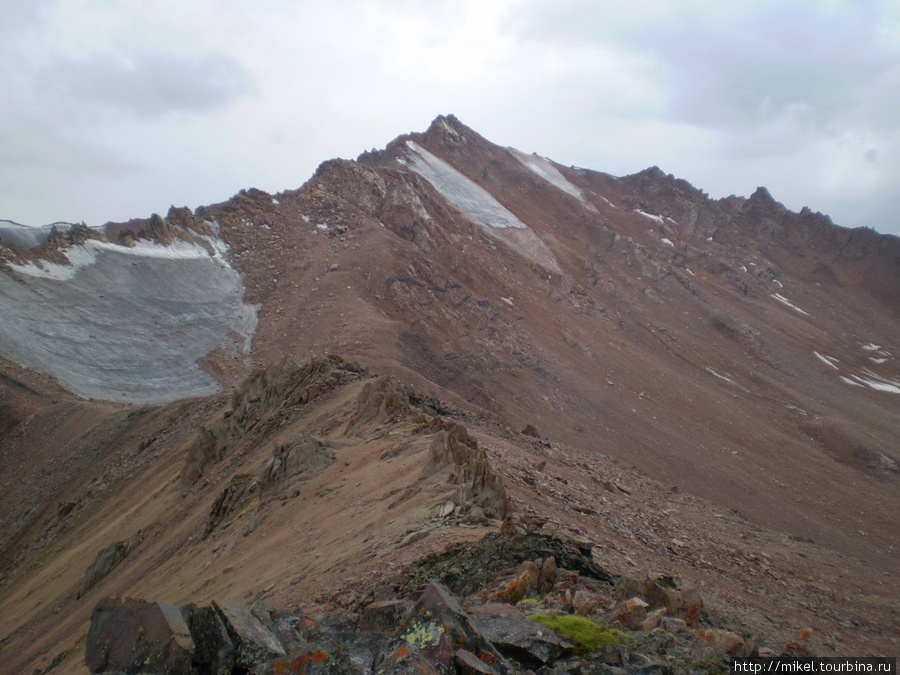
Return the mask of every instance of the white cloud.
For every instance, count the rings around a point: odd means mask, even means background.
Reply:
[[[9,96],[0,123],[0,216],[35,223],[57,219],[120,220],[166,209],[170,203],[193,205],[223,200],[244,186],[273,190],[300,186],[324,158],[356,155],[407,131],[422,130],[438,113],[453,113],[495,142],[541,153],[561,162],[621,174],[656,164],[716,196],[747,194],[762,184],[790,208],[808,207],[830,213],[838,223],[900,232],[890,221],[900,189],[900,5],[874,0],[787,3],[765,0],[724,3],[707,0],[557,0],[450,1],[368,0],[357,2],[182,0],[11,0],[0,8],[0,85]]]

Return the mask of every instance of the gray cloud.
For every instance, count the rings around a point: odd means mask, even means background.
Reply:
[[[125,56],[97,56],[85,61],[65,61],[44,72],[42,80],[47,90],[64,100],[69,100],[77,104],[107,108],[143,117],[156,117],[172,113],[194,113],[205,112],[225,105],[251,90],[251,81],[241,66],[230,58],[222,55],[209,55],[198,58],[190,58],[168,53],[139,52]]]

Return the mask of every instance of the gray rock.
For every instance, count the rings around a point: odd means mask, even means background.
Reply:
[[[91,673],[118,671],[133,673],[165,673],[169,675],[190,675],[195,646],[187,625],[177,607],[160,603],[150,603],[128,598],[119,598],[111,596],[101,600],[93,611],[85,649],[85,663]]]
[[[471,619],[486,638],[492,642],[501,654],[527,666],[540,667],[570,652],[572,646],[563,641],[553,632],[530,621],[516,608],[506,604],[491,603],[477,607],[469,612]]]
[[[212,605],[222,619],[235,650],[234,655],[235,667],[249,669],[255,665],[285,655],[285,650],[276,636],[255,616],[251,612],[244,600],[237,598],[231,599],[215,600]]]

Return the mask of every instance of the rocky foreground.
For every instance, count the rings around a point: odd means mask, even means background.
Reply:
[[[261,600],[250,604],[242,598],[214,600],[209,606],[188,605],[180,607],[125,598],[104,597],[93,610],[84,659],[91,673],[237,674],[336,673],[725,673],[732,657],[775,653],[733,633],[710,625],[697,589],[676,589],[671,579],[644,580],[610,575],[593,561],[589,551],[540,534],[493,534],[476,544],[455,547],[416,564],[392,587],[376,589],[356,608],[273,609]],[[789,644],[781,653],[806,654],[803,645]]]

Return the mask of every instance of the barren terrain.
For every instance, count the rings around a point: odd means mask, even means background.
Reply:
[[[332,603],[352,607],[388,590],[405,567],[455,541],[471,541],[506,524],[588,543],[597,562],[614,573],[653,578],[667,574],[700,589],[712,621],[777,650],[811,627],[810,648],[821,655],[897,655],[900,650],[898,603],[900,395],[900,239],[866,230],[844,230],[813,211],[789,213],[762,188],[749,198],[714,199],[655,168],[622,179],[494,146],[452,117],[441,117],[426,132],[398,139],[379,152],[324,163],[303,188],[273,196],[250,188],[225,203],[166,215],[164,232],[210,232],[211,223],[229,248],[222,258],[242,282],[243,303],[259,316],[248,351],[243,351],[244,313],[228,340],[200,361],[226,392],[199,399],[163,394],[144,407],[79,398],[45,376],[4,361],[0,383],[0,526],[0,660],[14,671],[86,672],[78,652],[93,605],[103,595],[124,594],[178,603],[202,603],[221,596],[263,597],[273,605]],[[217,461],[188,470],[201,427],[231,419],[240,409],[230,394],[254,369],[331,354],[344,357],[306,399],[277,399]],[[510,513],[472,511],[450,475],[429,465],[432,418],[451,420],[466,427],[508,495]],[[280,450],[308,436],[333,462],[298,472],[299,483],[263,488],[266,467]],[[369,411],[362,390],[389,375],[414,394],[414,407]],[[79,598],[83,577],[98,553],[141,532],[126,559]],[[211,515],[228,485],[238,497],[207,535]],[[112,239],[140,228],[157,243],[166,238],[137,222],[106,231]],[[2,257],[19,265],[40,253],[9,249]],[[160,354],[184,337],[160,330]],[[115,381],[98,365],[94,392]],[[9,266],[2,273],[12,285],[23,281]],[[103,269],[96,267],[96,293],[103,293]]]

